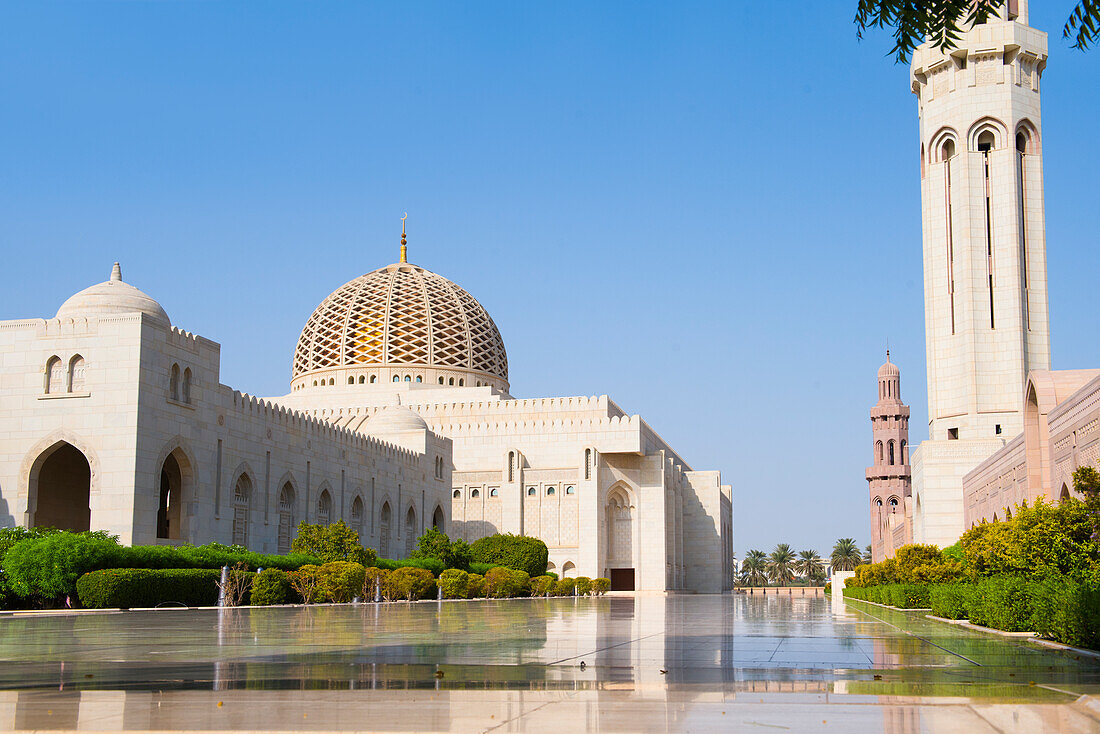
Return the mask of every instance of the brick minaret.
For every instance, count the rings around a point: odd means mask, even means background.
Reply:
[[[870,411],[873,433],[873,465],[866,470],[866,477],[869,483],[872,542],[872,558],[876,563],[893,556],[896,548],[912,542],[912,501],[908,435],[910,408],[900,400],[900,369],[890,361],[888,350],[887,359],[878,371],[878,402]]]

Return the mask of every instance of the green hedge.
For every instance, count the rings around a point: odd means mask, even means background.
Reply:
[[[469,581],[469,574],[459,569],[447,569],[440,576],[438,582],[438,586],[442,589],[443,597],[449,599],[463,599],[467,598],[468,585]]]
[[[153,607],[163,603],[176,602],[191,606],[212,606],[217,604],[219,593],[218,584],[221,571],[202,569],[178,569],[160,570],[138,569],[106,569],[85,574],[77,580],[76,588],[81,604],[86,608],[120,608]]]
[[[99,534],[58,532],[47,536],[24,539],[9,549],[3,560],[4,572],[12,591],[22,597],[37,597],[47,600],[58,600],[76,593],[76,580],[88,572],[104,569],[216,569],[243,563],[249,568],[278,568],[289,571],[317,560],[294,554],[279,556],[254,553],[240,547],[211,544],[203,546],[121,546],[114,538]]]
[[[385,579],[383,583],[383,593],[388,600],[401,600],[414,601],[434,596],[437,588],[435,579],[431,572],[427,569],[415,567],[402,567],[391,572]]]
[[[927,585],[920,592],[911,585],[885,585],[866,587],[846,587],[843,592],[846,597],[907,608],[930,606],[924,600],[929,600],[933,615],[950,619],[967,619],[974,624],[1006,631],[1033,631],[1042,636],[1073,646],[1100,649],[1100,585],[1089,579],[1055,576],[1040,581],[1013,576],[999,576],[982,579],[976,583],[965,582]]]
[[[382,569],[394,571],[400,568],[417,568],[429,570],[436,578],[445,570],[445,566],[443,562],[435,558],[413,558],[398,560],[378,558],[374,566]]]
[[[505,598],[527,596],[530,592],[530,576],[524,571],[503,567],[498,567],[490,570],[485,577],[486,594],[493,598]]]
[[[474,542],[470,547],[472,561],[477,563],[494,564],[525,572],[530,576],[545,575],[548,558],[548,549],[544,542],[536,538],[506,534],[497,534],[484,537]],[[471,571],[475,570],[471,564]]]

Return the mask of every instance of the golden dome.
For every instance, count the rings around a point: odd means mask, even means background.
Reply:
[[[415,265],[401,262],[367,273],[338,288],[319,305],[308,320],[297,343],[292,370],[292,389],[329,384],[342,386],[411,382],[437,386],[469,386],[490,385],[508,391],[508,371],[506,350],[495,323],[481,304],[462,288],[442,276]]]

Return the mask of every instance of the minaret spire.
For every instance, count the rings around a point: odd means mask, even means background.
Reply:
[[[408,216],[407,211],[402,218],[402,230],[400,252],[400,263],[407,263],[407,246],[405,226],[405,222]]]

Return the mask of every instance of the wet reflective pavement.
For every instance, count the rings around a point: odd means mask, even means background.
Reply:
[[[708,596],[572,598],[221,610],[183,610],[0,617],[0,729],[161,730],[522,731],[694,731],[967,732],[1100,732],[1100,659],[1052,650],[1021,639],[985,634],[857,602],[836,608],[822,596]]]

